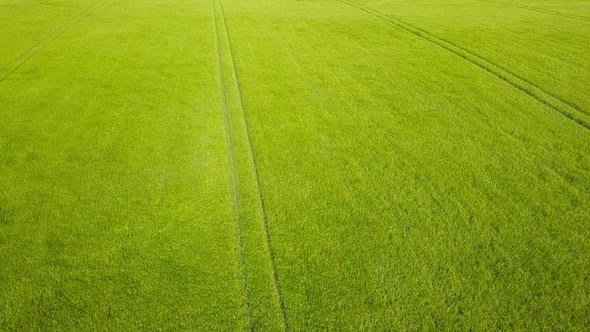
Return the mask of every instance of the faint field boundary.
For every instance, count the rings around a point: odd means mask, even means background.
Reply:
[[[588,17],[560,12],[531,6],[524,5],[508,2],[501,1],[485,0],[479,0],[484,1],[490,3],[501,4],[501,5],[517,7],[525,9],[542,13],[554,15],[583,21],[590,22],[590,17]]]

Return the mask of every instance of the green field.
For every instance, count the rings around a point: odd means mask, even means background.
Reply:
[[[590,321],[590,1],[586,0],[89,0],[0,0],[0,331],[589,331]]]

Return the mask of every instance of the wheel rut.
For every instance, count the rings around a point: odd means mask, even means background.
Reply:
[[[559,113],[585,129],[590,130],[590,116],[583,110],[542,89],[529,81],[500,66],[493,63],[457,45],[436,36],[427,31],[409,24],[399,19],[394,18],[374,9],[364,6],[362,6],[347,0],[336,0],[347,5],[362,11],[384,22],[445,50],[476,66],[508,84],[526,94],[540,103]]]
[[[237,251],[239,270],[239,276],[241,284],[244,310],[246,318],[246,330],[252,331],[252,322],[251,305],[248,293],[248,286],[246,278],[243,236],[240,214],[239,215],[240,206],[237,181],[237,169],[234,156],[231,129],[231,124],[229,110],[227,104],[227,92],[225,86],[225,74],[221,54],[221,49],[219,33],[217,8],[212,0],[214,24],[214,34],[216,58],[217,62],[218,86],[220,105],[224,121],[224,134],[226,142],[227,156],[227,161],[229,168],[229,176],[231,197],[234,223],[236,235]]]
[[[22,53],[0,69],[0,83],[2,82],[23,65],[31,58],[70,29],[85,16],[107,2],[102,0],[102,2],[98,2],[84,9],[62,24],[39,40]]]
[[[226,71],[222,68],[231,78],[227,79],[224,78],[224,85],[229,83],[234,86],[224,86],[223,91],[234,90],[234,96],[230,96],[225,92],[226,99],[225,103],[227,106],[227,100],[234,99],[236,105],[235,109],[236,115],[243,124],[242,129],[245,141],[245,152],[247,155],[249,172],[252,179],[252,188],[255,198],[255,203],[263,239],[265,255],[267,259],[269,274],[271,281],[278,312],[280,318],[281,330],[288,331],[289,327],[287,316],[275,260],[275,254],[273,249],[265,203],[261,182],[258,163],[253,145],[249,119],[246,107],[244,103],[240,77],[238,72],[234,54],[232,41],[225,16],[225,10],[222,0],[212,0],[215,8],[216,22],[220,22],[216,26],[218,49],[218,60],[223,68],[223,54],[222,49],[226,49],[226,56],[228,60]],[[232,112],[228,110],[227,113],[226,121],[230,121],[232,116]],[[225,39],[227,45],[221,47],[220,39]],[[239,190],[236,189],[237,200],[240,201]],[[250,327],[252,329],[255,322],[252,321]],[[237,175],[235,175],[236,183],[238,182]],[[234,170],[234,174],[237,174],[237,170]],[[230,133],[230,136],[234,134],[239,133]]]

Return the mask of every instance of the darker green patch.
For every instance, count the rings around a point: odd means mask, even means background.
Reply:
[[[9,216],[9,215],[8,211],[7,211],[1,207],[0,208],[0,225],[7,225],[9,224],[11,219]]]
[[[62,240],[54,238],[51,238],[46,240],[46,244],[48,248],[52,254],[60,254],[63,252],[64,244]]]

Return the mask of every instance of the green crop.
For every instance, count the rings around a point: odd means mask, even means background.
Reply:
[[[590,7],[586,1],[402,0],[213,0],[137,1],[7,0],[0,4],[0,331],[214,331],[237,330],[272,331],[386,331],[589,330],[590,324],[590,80]]]

